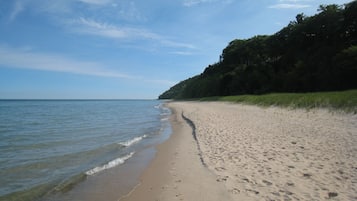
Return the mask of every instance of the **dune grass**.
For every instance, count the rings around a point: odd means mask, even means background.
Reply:
[[[304,108],[308,109],[315,108],[325,108],[335,110],[341,110],[346,112],[351,113],[357,114],[357,90],[347,90],[349,91],[329,92],[300,93],[275,93],[263,95],[244,95],[232,96],[212,97],[202,98],[198,100],[203,101],[225,101],[241,103],[258,105],[263,106],[277,106],[297,108]]]

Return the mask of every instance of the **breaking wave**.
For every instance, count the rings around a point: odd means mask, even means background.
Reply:
[[[94,168],[90,170],[85,172],[85,174],[89,176],[89,175],[93,175],[104,170],[112,168],[122,164],[127,160],[133,156],[134,154],[134,152],[131,152],[131,153],[122,157],[117,158],[111,161],[104,165],[97,167]]]
[[[143,135],[143,136],[136,137],[127,141],[118,143],[119,144],[123,146],[128,147],[138,142],[147,137],[147,135]]]

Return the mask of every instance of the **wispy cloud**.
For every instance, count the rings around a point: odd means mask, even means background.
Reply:
[[[14,7],[9,18],[12,22],[26,7],[30,12],[43,14],[54,22],[72,33],[95,36],[115,40],[120,42],[133,43],[143,43],[150,44],[152,49],[156,49],[162,47],[179,49],[179,51],[186,49],[195,49],[194,45],[181,42],[178,40],[172,40],[172,37],[159,34],[145,27],[145,25],[139,26],[134,22],[139,21],[145,21],[145,18],[138,9],[134,1],[104,0],[63,0],[59,1],[55,0],[38,0],[34,1],[24,0],[23,1],[15,0]],[[189,1],[198,1],[209,2],[218,0],[186,0]],[[90,7],[77,7],[81,4],[88,5]],[[81,12],[76,12],[78,8],[85,9]],[[98,12],[102,13],[99,17],[96,13]],[[115,22],[118,24],[108,23],[109,22]]]
[[[146,19],[145,15],[138,9],[136,3],[132,1],[128,2],[124,1],[119,2],[121,3],[113,3],[112,6],[117,13],[119,14],[120,18],[121,18],[127,21],[145,21]],[[119,12],[118,10],[119,8]]]
[[[183,3],[184,6],[189,7],[194,6],[200,4],[207,3],[218,2],[228,4],[226,3],[230,3],[234,0],[184,0]]]
[[[151,32],[145,29],[132,28],[126,27],[120,27],[106,23],[99,22],[91,19],[87,19],[82,17],[81,18],[74,20],[70,21],[69,24],[71,25],[70,29],[75,32],[80,33],[100,36],[103,37],[116,39],[135,38],[156,39],[160,37],[156,34]]]
[[[160,39],[161,43],[166,46],[171,47],[179,48],[190,49],[197,49],[194,45],[187,43],[177,42],[165,39]]]
[[[310,2],[315,0],[278,0],[278,3],[274,4],[275,5],[271,5],[267,8],[278,9],[299,9],[312,7],[312,5],[304,2]]]
[[[15,48],[0,46],[0,65],[11,68],[31,69],[36,70],[50,71],[77,74],[106,77],[133,79],[138,77],[125,74],[111,70],[103,68],[101,64],[93,62],[84,61],[80,61],[72,59],[59,55],[43,53],[34,52],[29,48]]]
[[[80,34],[92,35],[110,39],[119,40],[130,40],[135,41],[142,40],[146,40],[156,43],[154,44],[159,44],[164,47],[178,48],[185,49],[195,49],[195,46],[191,44],[174,41],[153,32],[149,30],[145,29],[126,27],[125,26],[121,27],[110,24],[97,21],[91,19],[87,19],[82,17],[75,20],[71,20],[67,22],[71,31]]]
[[[89,4],[100,5],[105,5],[112,2],[111,0],[78,0],[78,1]]]
[[[213,0],[184,0],[183,5],[188,7],[196,5],[202,3],[204,3],[212,1]]]
[[[99,77],[107,77],[123,79],[127,79],[149,83],[171,86],[178,82],[169,80],[159,79],[153,79],[146,77],[129,75],[110,69],[102,67],[105,65],[96,62],[84,61],[80,61],[73,59],[60,55],[36,52],[30,47],[16,48],[5,46],[0,46],[0,67],[13,68],[35,70],[66,73],[84,75],[94,76]]]
[[[170,52],[170,54],[179,55],[185,56],[194,55],[194,53],[193,52],[183,51],[172,51],[174,52]]]
[[[14,20],[18,15],[26,9],[30,12],[42,15],[47,15],[43,17],[50,19],[65,19],[77,17],[82,16],[95,16],[98,18],[106,18],[112,20],[124,20],[132,22],[135,21],[143,21],[147,18],[138,10],[137,6],[134,1],[110,0],[16,0],[10,1],[8,9],[8,17],[10,21]]]
[[[76,0],[74,1],[79,2],[89,7],[90,12],[96,12],[101,14],[99,15],[103,18],[118,19],[131,22],[140,21],[144,21],[147,19],[146,18],[143,14],[137,7],[136,3],[134,1],[112,0]],[[71,2],[73,3],[68,4],[69,7],[75,7],[75,2]]]
[[[279,0],[279,2],[295,2],[293,3],[302,2],[310,2],[315,0]]]
[[[23,2],[19,1],[15,1],[13,10],[12,10],[10,14],[9,19],[10,22],[16,19],[17,16],[24,10],[24,6]]]
[[[311,7],[311,5],[305,4],[294,4],[284,3],[280,3],[282,4],[277,4],[269,6],[269,8],[278,9],[298,9]]]

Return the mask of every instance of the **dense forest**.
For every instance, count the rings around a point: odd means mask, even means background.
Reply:
[[[158,97],[162,99],[174,99],[247,94],[261,94],[275,92],[303,92],[326,91],[336,91],[357,88],[357,0],[344,5],[321,5],[316,15],[309,17],[302,13],[297,15],[295,20],[278,32],[269,36],[257,36],[244,40],[237,39],[232,41],[223,51],[218,62],[207,67],[202,74],[196,76],[183,81],[174,86]]]

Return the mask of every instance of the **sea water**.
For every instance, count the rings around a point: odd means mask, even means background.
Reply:
[[[138,151],[149,142],[158,141],[152,139],[162,139],[165,131],[169,125],[167,121],[170,111],[163,107],[162,102],[155,100],[1,100],[0,105],[0,200],[38,200],[50,195],[59,193],[99,173],[121,165],[135,156]]]

